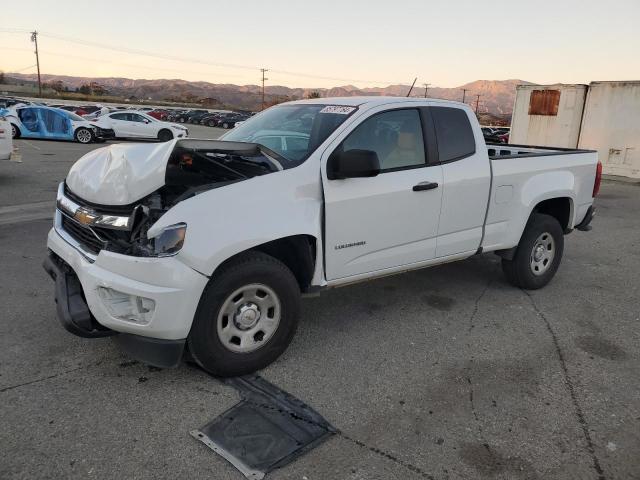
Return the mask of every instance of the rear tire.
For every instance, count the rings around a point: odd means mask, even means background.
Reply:
[[[229,128],[229,124],[226,122],[225,121],[222,125],[222,126],[224,129],[228,129]]]
[[[284,352],[290,343],[297,328],[300,309],[300,288],[292,272],[279,260],[260,252],[248,252],[225,266],[215,274],[203,292],[188,339],[189,350],[197,363],[204,369],[214,375],[223,377],[244,375],[268,366]]]
[[[544,214],[535,213],[528,222],[514,256],[512,260],[502,259],[502,268],[506,278],[512,285],[525,289],[531,290],[541,288],[548,284],[554,276],[560,264],[563,252],[564,242],[563,230],[557,219],[551,216]]]
[[[166,129],[162,129],[158,134],[158,140],[161,142],[165,142],[169,141],[173,139],[173,133]]]
[[[21,135],[20,129],[15,124],[11,124],[12,134],[12,138],[19,138]]]
[[[93,132],[89,129],[84,127],[79,127],[75,132],[74,137],[77,142],[83,144],[88,144],[94,141],[94,136]]]

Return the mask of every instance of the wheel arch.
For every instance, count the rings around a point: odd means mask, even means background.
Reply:
[[[158,131],[157,136],[159,139],[163,133],[163,132],[167,132],[171,135],[172,139],[176,137],[175,133],[169,128],[167,127],[163,127]]]
[[[16,130],[16,134],[14,138],[19,138],[22,134],[20,127],[15,122],[11,122],[10,120],[10,125]]]
[[[317,255],[318,251],[317,247],[317,239],[311,235],[301,234],[284,237],[257,245],[237,253],[227,259],[217,266],[212,274],[212,278],[225,266],[241,257],[249,252],[258,251],[276,258],[289,268],[295,277],[303,293],[309,291],[316,267]]]

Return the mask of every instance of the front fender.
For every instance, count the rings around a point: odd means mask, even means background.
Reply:
[[[321,238],[321,219],[322,195],[317,162],[310,160],[295,168],[255,177],[201,193],[177,204],[166,213],[150,228],[148,235],[153,236],[166,226],[185,221],[187,228],[184,245],[177,257],[188,266],[206,275],[211,275],[220,264],[232,256],[267,242],[294,235],[309,235],[317,239]]]

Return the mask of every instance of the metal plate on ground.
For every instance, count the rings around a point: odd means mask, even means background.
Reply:
[[[270,470],[282,467],[313,448],[325,440],[337,431],[323,417],[301,401],[256,375],[225,380],[225,384],[237,388],[242,398],[241,402],[198,430],[194,430],[190,432],[193,437],[199,440],[228,461],[249,479],[254,480],[262,479]]]

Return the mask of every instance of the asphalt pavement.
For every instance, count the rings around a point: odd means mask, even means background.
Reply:
[[[289,350],[260,375],[310,405],[341,431],[290,465],[269,474],[269,479],[640,479],[640,186],[604,181],[591,233],[575,232],[566,237],[564,260],[553,282],[544,289],[526,293],[507,284],[502,275],[498,257],[488,253],[463,261],[323,292],[320,297],[304,299],[300,327]],[[0,426],[0,478],[136,478],[243,479],[231,465],[191,437],[188,432],[205,424],[238,401],[238,394],[193,366],[161,370],[131,361],[107,339],[87,340],[70,335],[57,323],[52,282],[41,267],[57,186],[75,160],[95,145],[29,140],[17,140],[23,163],[0,162]],[[191,136],[216,138],[220,130],[195,126]]]

